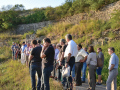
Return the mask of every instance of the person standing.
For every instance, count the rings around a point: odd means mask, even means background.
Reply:
[[[15,48],[16,46],[14,42],[13,41],[13,45],[11,46],[12,56],[13,61],[15,58]]]
[[[89,73],[90,79],[89,86],[88,90],[95,90],[96,78],[96,73],[97,59],[97,55],[94,50],[93,46],[90,46],[89,49],[89,53],[86,63],[89,68]]]
[[[74,86],[78,86],[82,85],[81,76],[81,72],[83,65],[83,61],[84,63],[87,59],[87,55],[88,56],[85,50],[82,49],[82,45],[80,44],[78,44],[77,48],[78,46],[78,53],[76,57],[75,58],[75,69],[76,81],[76,85]]]
[[[114,53],[115,51],[114,47],[110,47],[109,49],[108,47],[108,51],[109,55],[111,55],[109,62],[109,68],[108,66],[109,71],[109,75],[106,83],[107,87],[107,90],[111,90],[111,86],[112,80],[114,85],[113,84],[114,88],[114,90],[117,90],[117,82],[118,68],[119,60],[118,56]]]
[[[97,81],[96,85],[101,85],[102,74],[101,76],[101,74],[103,66],[99,67],[98,66],[96,71],[98,76],[98,83]],[[99,57],[102,61],[104,65],[104,54],[102,53],[102,49],[101,48],[97,48],[97,52],[99,53],[97,57],[98,59]]]
[[[36,41],[38,42],[38,46],[44,47],[43,46],[42,44],[41,46],[41,40]]]
[[[25,55],[24,51],[27,46],[25,43],[25,42],[22,43],[21,52],[21,63],[24,64],[25,62]]]
[[[65,36],[66,42],[67,40],[68,46],[66,48],[64,56],[65,60],[65,67],[68,67],[69,64],[70,68],[70,75],[72,70],[74,63],[75,65],[75,58],[78,52],[77,48],[77,44],[72,40],[72,35],[68,34]],[[70,77],[72,76],[68,77],[69,83],[70,81],[70,89],[72,90],[72,77]],[[65,85],[67,84],[63,85],[63,86],[67,87]],[[67,83],[68,83],[68,82],[67,81]]]
[[[20,61],[21,57],[21,45],[19,43],[18,55],[18,58]]]
[[[51,44],[51,40],[48,38],[44,38],[43,41],[43,45],[44,45],[42,49],[41,56],[42,60],[43,58],[42,63],[42,76],[41,80],[42,80],[41,90],[50,90],[49,82],[49,78],[53,69],[54,59],[55,52],[53,46]]]
[[[27,43],[27,47],[26,47],[24,52],[25,52],[26,64],[26,66],[30,66],[27,64],[29,63],[28,60],[30,52],[30,43]]]
[[[52,77],[53,75],[54,79],[57,79],[56,74],[56,68],[57,62],[56,64],[57,60],[57,57],[59,53],[59,51],[56,46],[56,44],[51,45],[53,46],[55,52],[54,61],[54,67],[52,73]]]
[[[62,68],[63,67],[61,66],[65,66],[65,61],[64,56],[65,50],[67,46],[66,44],[65,46],[65,39],[60,39],[60,45],[62,46],[59,53],[59,59],[57,60],[59,63],[59,67],[61,67],[61,68],[58,68],[57,71],[58,75],[57,73],[58,76],[57,77],[60,82],[61,80],[61,72],[60,72]],[[64,80],[62,80],[62,83],[64,83]]]
[[[42,47],[38,46],[37,45],[37,41],[35,40],[32,41],[33,50],[31,52],[30,58],[29,59],[31,63],[29,64],[31,64],[30,67],[30,71],[32,86],[32,90],[36,90],[36,82],[35,75],[37,71],[37,75],[38,79],[36,80],[38,80],[37,85],[37,90],[40,90],[41,84],[41,79],[40,81],[42,72],[41,69],[41,62],[42,60],[40,56],[42,49]]]
[[[83,62],[82,73],[82,83],[85,83],[86,74],[86,70],[87,66],[86,62],[87,61]],[[86,52],[88,56],[90,54],[87,52],[87,48],[85,47],[86,48],[83,48]]]

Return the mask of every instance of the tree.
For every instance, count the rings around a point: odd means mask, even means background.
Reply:
[[[18,4],[14,5],[11,9],[11,10],[18,11],[23,11],[24,9],[24,5],[20,4]]]

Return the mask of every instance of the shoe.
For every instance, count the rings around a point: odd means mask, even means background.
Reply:
[[[82,81],[82,83],[85,83],[85,81]]]
[[[54,77],[55,80],[57,80],[57,77]]]
[[[75,86],[83,86],[80,84],[75,84]]]
[[[87,90],[91,90],[93,89],[87,88]]]
[[[54,78],[54,76],[50,76],[50,78]]]
[[[96,85],[101,85],[101,83],[97,82]]]

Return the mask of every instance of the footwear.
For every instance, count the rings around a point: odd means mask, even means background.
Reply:
[[[54,78],[54,76],[50,76],[50,78]]]
[[[101,83],[97,82],[96,85],[101,85]]]
[[[80,84],[75,84],[75,86],[83,86]]]
[[[54,77],[55,80],[57,80],[57,77]]]
[[[82,81],[82,83],[85,83],[85,81]]]
[[[93,89],[87,88],[87,90],[91,90]]]

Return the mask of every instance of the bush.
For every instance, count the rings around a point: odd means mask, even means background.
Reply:
[[[27,35],[31,35],[35,33],[35,32],[36,31],[32,30],[26,33],[23,33],[25,34],[21,37],[24,39],[25,39]]]

